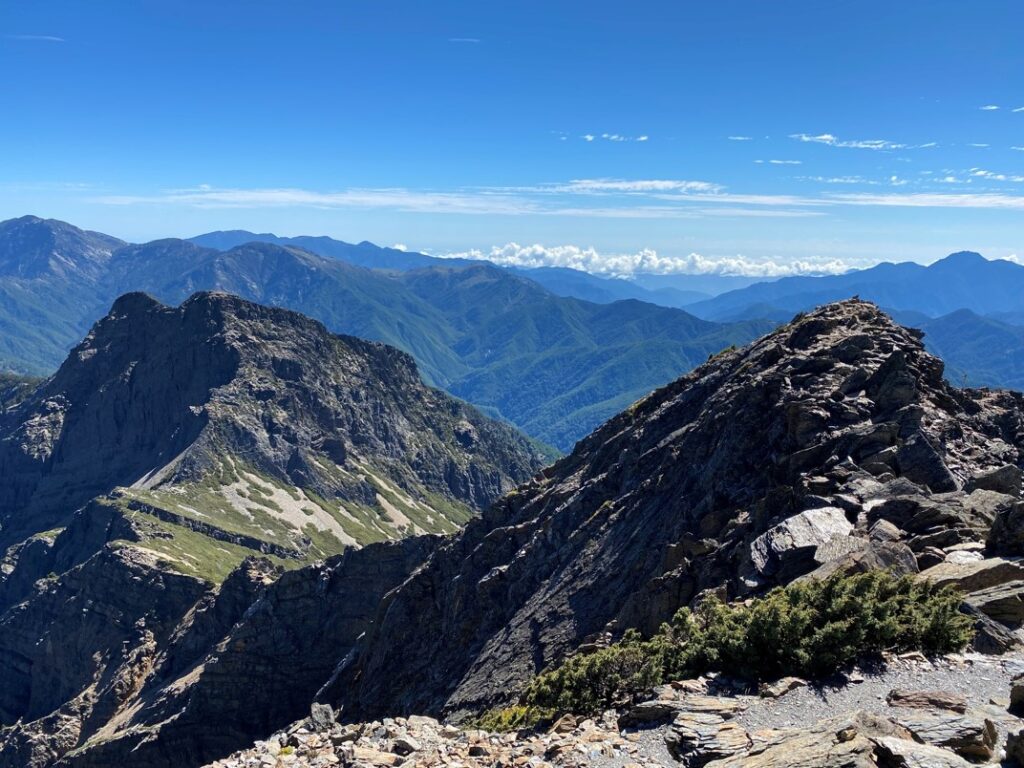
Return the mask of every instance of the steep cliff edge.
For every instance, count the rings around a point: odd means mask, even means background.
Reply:
[[[43,382],[12,384],[0,415],[0,766],[49,766],[60,760],[87,760],[105,743],[129,744],[145,766],[215,755],[299,716],[372,619],[379,600],[424,560],[438,533],[450,533],[539,467],[543,459],[526,437],[423,383],[410,356],[385,345],[329,334],[321,324],[289,311],[262,307],[225,294],[197,294],[177,308],[164,306],[142,293],[121,297],[53,377]],[[267,619],[255,638],[235,640],[231,628],[244,616]],[[287,598],[298,589],[306,601]]]
[[[333,555],[347,547],[414,534],[450,532],[538,468],[541,459],[527,441],[512,429],[421,383],[411,357],[387,346],[329,334],[322,325],[290,311],[266,308],[223,294],[197,294],[178,308],[165,307],[142,293],[123,296],[71,354],[56,375],[0,417],[0,544],[6,548],[35,533],[67,525],[73,512],[95,496],[112,494],[111,502],[155,531],[153,547],[186,573],[222,578],[224,569],[208,574],[179,539],[189,530],[246,550],[302,560]]]
[[[182,573],[189,595],[165,615],[144,615],[152,644],[126,619],[102,647],[119,648],[75,687],[85,694],[47,715],[31,693],[12,695],[0,705],[4,717],[23,720],[0,733],[0,766],[189,766],[212,760],[307,714],[313,698],[335,705],[344,720],[431,714],[456,719],[514,698],[530,677],[579,648],[634,626],[647,630],[709,589],[735,600],[806,575],[886,567],[964,586],[986,642],[997,650],[1017,643],[1024,612],[1024,515],[1020,470],[1024,453],[1024,395],[952,388],[943,380],[941,363],[923,351],[919,335],[898,326],[871,304],[851,299],[802,316],[747,348],[720,353],[697,370],[635,404],[578,445],[575,452],[503,497],[457,534],[376,544],[279,576],[270,563],[247,560],[218,586]],[[125,553],[148,552],[152,512],[125,506],[125,498],[103,499],[57,534],[42,533],[22,545],[21,558],[83,571],[100,565],[127,573],[145,561]],[[21,681],[43,652],[26,641],[44,631],[25,616],[47,617],[51,591],[68,588],[59,577],[54,585],[36,585],[27,601],[0,617],[20,630],[0,635],[27,639],[0,650],[0,660]],[[111,539],[98,555],[82,560],[78,542]],[[110,608],[142,617],[131,601]],[[165,574],[160,560],[147,566]]]
[[[1019,393],[953,390],[942,378],[942,363],[924,351],[918,334],[898,326],[872,304],[852,299],[807,313],[745,349],[725,352],[609,421],[539,479],[520,487],[436,551],[426,565],[387,599],[358,659],[348,666],[324,695],[351,719],[410,713],[460,716],[509,700],[532,675],[601,633],[637,626],[649,629],[708,588],[738,598],[818,568],[885,566],[909,572],[937,563],[955,546],[982,547],[995,516],[1018,505],[1024,411]]]

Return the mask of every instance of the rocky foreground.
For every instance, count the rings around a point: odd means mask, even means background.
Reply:
[[[209,768],[314,768],[333,765],[372,768],[379,766],[491,768],[495,766],[634,768],[677,766],[719,768],[863,768],[961,768],[981,764],[1024,765],[1024,724],[1019,707],[1024,703],[1024,655],[995,657],[972,653],[929,660],[916,653],[888,659],[883,666],[849,671],[819,687],[796,678],[785,678],[752,691],[738,682],[719,676],[676,682],[658,689],[655,698],[620,711],[609,710],[598,718],[563,717],[545,731],[500,733],[458,727],[419,715],[344,725],[335,722],[330,707],[315,704],[311,716],[244,751],[210,764]]]

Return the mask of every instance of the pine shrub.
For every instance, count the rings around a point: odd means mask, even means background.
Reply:
[[[683,608],[652,637],[645,639],[633,629],[607,648],[574,657],[535,678],[528,687],[518,708],[520,719],[540,719],[543,713],[569,712],[591,714],[638,699],[663,682],[716,671],[755,681],[797,675],[813,679],[825,677],[857,659],[892,652],[921,651],[929,655],[961,650],[973,637],[972,620],[959,611],[963,596],[955,590],[882,571],[849,576],[838,575],[822,580],[807,580],[778,588],[746,604],[728,605],[713,597],[704,601],[695,609]],[[500,719],[502,709],[488,715]]]

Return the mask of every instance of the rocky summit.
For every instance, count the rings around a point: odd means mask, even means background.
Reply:
[[[364,632],[380,598],[424,559],[437,534],[450,533],[542,465],[536,448],[513,429],[422,383],[411,357],[386,345],[330,334],[321,324],[289,311],[262,307],[225,294],[197,294],[175,309],[137,292],[120,298],[50,380],[5,382],[0,445],[0,766],[47,765],[78,750],[85,756],[124,726],[143,732],[153,711],[168,717],[183,697],[202,712],[206,657],[256,601],[298,609],[293,579],[316,586],[303,604],[301,640],[283,623],[259,638],[269,644],[266,674],[254,681],[251,657],[230,679],[240,692],[258,685],[266,695],[263,715],[253,706],[237,711],[254,722],[224,733],[247,737],[295,718],[333,669],[333,657]],[[199,730],[181,738],[195,743],[181,748],[197,762],[204,756]],[[216,673],[230,669],[231,644],[218,650]],[[307,646],[321,651],[320,663],[296,664]],[[287,674],[289,687],[274,689],[268,675]],[[324,612],[331,599],[345,603],[346,610]],[[315,568],[282,575],[311,562]],[[322,623],[317,637],[309,621]],[[265,615],[249,611],[250,622]]]
[[[0,503],[3,544],[12,545],[20,536],[67,525],[74,511],[97,496],[139,524],[160,529],[158,551],[186,571],[200,567],[174,545],[174,530],[198,532],[248,550],[299,559],[337,554],[342,548],[414,534],[450,532],[536,470],[541,460],[523,436],[422,383],[410,357],[388,346],[329,334],[323,326],[296,313],[259,306],[225,294],[197,294],[177,308],[166,307],[144,294],[128,294],[119,299],[51,379],[1,417],[0,426]]]
[[[413,713],[460,718],[512,700],[530,678],[576,649],[634,626],[650,632],[678,608],[711,591],[730,600],[748,596],[806,574],[884,568],[908,573],[938,567],[954,581],[979,570],[968,589],[984,630],[978,640],[1001,648],[1012,642],[999,618],[1014,628],[1023,617],[1016,565],[983,558],[988,554],[1020,556],[1020,469],[1024,444],[1024,398],[1017,393],[954,389],[943,379],[943,364],[924,350],[919,334],[898,326],[873,304],[851,299],[804,314],[745,349],[729,350],[630,407],[579,443],[575,451],[505,498],[437,549],[428,562],[387,599],[360,651],[324,692],[324,699],[355,720]]]
[[[589,765],[784,766],[798,753],[811,766],[964,766],[1019,749],[1024,686],[1020,648],[1024,606],[1023,396],[1015,393],[952,388],[919,338],[866,301],[848,300],[801,315],[749,347],[722,351],[700,368],[639,401],[578,444],[575,451],[499,498],[456,533],[373,543],[308,566],[280,551],[242,560],[225,578],[205,579],[175,561],[178,535],[207,543],[202,562],[230,562],[242,543],[215,538],[204,525],[231,518],[198,500],[239,495],[288,507],[276,489],[358,510],[364,482],[413,522],[414,501],[433,510],[437,493],[478,506],[534,467],[526,446],[459,404],[440,400],[452,412],[429,431],[405,430],[388,403],[442,396],[422,388],[374,397],[380,430],[358,420],[372,387],[358,376],[413,387],[405,357],[383,347],[319,334],[324,343],[391,356],[332,375],[348,382],[334,431],[314,429],[338,397],[309,366],[325,357],[290,329],[280,344],[251,324],[270,311],[223,297],[199,297],[175,311],[134,295],[123,300],[52,380],[8,408],[10,444],[45,446],[18,459],[13,496],[58,530],[38,532],[7,550],[6,611],[0,618],[0,670],[9,684],[0,694],[0,765],[5,766],[279,766]],[[472,721],[489,708],[514,703],[533,676],[575,655],[591,653],[633,628],[649,634],[677,610],[712,596],[736,603],[803,579],[881,569],[962,589],[974,629],[974,652],[950,658],[888,657],[879,668],[849,669],[826,687],[787,677],[758,688],[717,672],[657,687],[651,697],[592,718],[562,717],[548,731],[499,734],[476,731]],[[225,315],[233,317],[196,349],[215,395],[196,403],[181,386],[155,380],[143,364],[114,366],[81,402],[123,425],[145,389],[190,418],[161,422],[161,441],[129,429],[131,455],[102,454],[103,496],[85,482],[48,485],[40,464],[72,475],[71,424],[96,425],[53,394],[69,372],[121,351],[111,334],[123,314],[180,324]],[[448,435],[447,471],[434,474],[430,447]],[[166,371],[182,370],[192,359],[160,361]],[[84,505],[77,514],[59,517],[70,498]],[[159,535],[141,523],[182,528]],[[320,327],[283,313],[314,335]]]

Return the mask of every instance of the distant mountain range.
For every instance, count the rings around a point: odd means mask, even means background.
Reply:
[[[747,314],[752,306],[764,313],[774,312],[787,318],[796,312],[855,295],[885,307],[922,313],[930,317],[937,317],[961,309],[969,309],[977,313],[1020,312],[1024,307],[1024,267],[1005,260],[990,261],[974,252],[958,252],[927,266],[911,262],[883,263],[867,269],[834,276],[804,276],[784,278],[770,283],[760,283],[725,293],[710,299],[689,305],[688,310],[704,318],[723,321]]]
[[[596,276],[579,270],[557,267],[523,268],[513,267],[509,270],[530,278],[558,296],[578,298],[598,303],[607,303],[627,299],[634,299],[676,308],[707,299],[724,291],[745,287],[759,280],[753,277],[706,275],[642,275],[632,279]],[[367,268],[403,271],[436,266],[464,266],[482,262],[460,258],[440,258],[417,252],[381,247],[365,241],[358,244],[352,244],[323,236],[280,237],[271,233],[254,233],[243,230],[210,232],[189,239],[196,244],[220,250],[227,250],[253,241],[301,248],[322,256],[338,259]]]
[[[119,294],[140,290],[175,305],[197,291],[220,290],[263,304],[296,309],[323,322],[330,330],[392,344],[414,355],[427,381],[514,423],[535,438],[564,450],[601,422],[640,397],[730,345],[746,343],[770,327],[766,320],[723,324],[701,320],[681,310],[634,300],[599,303],[555,295],[533,280],[486,263],[431,260],[426,268],[415,264],[416,255],[363,243],[352,247],[334,240],[337,254],[348,252],[354,263],[337,255],[327,257],[290,245],[254,241],[220,250],[189,241],[168,239],[135,246],[56,221],[25,217],[0,224],[0,367],[13,372],[46,375],[54,370],[69,350]],[[230,232],[207,236],[221,246],[231,245]],[[391,270],[367,269],[366,264],[391,264]]]
[[[874,267],[832,276],[802,276],[765,280],[747,276],[638,274],[627,280],[603,277],[567,268],[510,269],[538,283],[556,295],[605,304],[630,299],[681,309],[707,320],[728,323],[756,321],[786,322],[799,312],[856,295],[877,303],[903,324],[926,331],[926,348],[946,360],[950,379],[961,385],[1024,388],[1024,267],[1009,261],[991,261],[974,252],[955,253],[928,266],[910,262],[880,264]],[[280,238],[274,235],[238,231],[209,233],[192,240],[212,247],[227,248],[254,240],[298,245],[316,253],[369,267],[403,270],[438,265],[466,265],[469,261],[440,259],[419,253],[409,253],[363,243],[352,245],[326,237]]]
[[[950,379],[960,385],[1024,388],[1024,267],[1008,261],[990,261],[972,252],[959,252],[928,266],[912,263],[886,264],[837,276],[806,276],[759,282],[751,277],[704,275],[639,275],[630,280],[601,277],[566,268],[505,269],[483,261],[448,259],[361,242],[355,245],[326,237],[284,237],[240,231],[213,232],[187,240],[171,239],[136,245],[57,221],[26,217],[0,223],[0,371],[43,376],[53,371],[70,348],[118,295],[139,289],[173,305],[201,290],[223,290],[256,302],[298,310],[324,322],[333,331],[389,343],[413,354],[426,381],[480,406],[490,415],[507,419],[537,439],[563,450],[626,405],[731,344],[742,344],[800,312],[855,295],[872,300],[903,323],[924,330],[926,347],[946,360]]]

